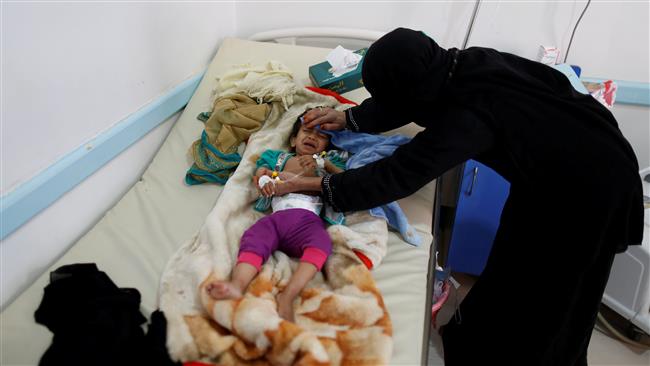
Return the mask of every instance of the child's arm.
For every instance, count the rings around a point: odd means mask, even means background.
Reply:
[[[325,162],[325,169],[328,173],[333,174],[335,174],[343,172],[344,170],[337,166],[328,159],[326,159]]]

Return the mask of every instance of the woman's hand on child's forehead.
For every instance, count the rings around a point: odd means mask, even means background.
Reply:
[[[323,110],[320,108],[313,108],[308,111],[304,114],[303,119],[304,123],[307,124],[320,116],[325,114]]]
[[[303,117],[303,125],[312,128],[317,126],[324,130],[340,130],[345,128],[346,122],[345,112],[335,110],[329,107],[317,108],[309,110]]]

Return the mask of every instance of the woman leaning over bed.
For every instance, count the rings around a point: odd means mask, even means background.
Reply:
[[[453,320],[441,330],[446,365],[585,365],[588,345],[599,305],[615,253],[624,251],[628,245],[640,244],[642,235],[642,197],[636,158],[628,142],[622,135],[612,114],[591,97],[576,92],[565,76],[550,67],[509,54],[477,47],[465,50],[443,49],[421,32],[397,28],[371,45],[364,61],[362,75],[365,86],[372,97],[343,113],[332,109],[314,110],[305,116],[306,126],[333,130],[345,128],[366,132],[383,132],[414,122],[425,129],[387,158],[360,168],[337,174],[313,178],[297,177],[278,187],[278,194],[296,191],[320,191],[334,208],[341,211],[368,209],[409,195],[457,164],[474,159],[492,168],[511,183],[511,189],[485,270],[460,306],[461,321]]]

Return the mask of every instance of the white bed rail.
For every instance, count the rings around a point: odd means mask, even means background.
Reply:
[[[273,41],[279,43],[290,44],[295,45],[298,38],[336,38],[374,42],[385,34],[386,32],[361,29],[347,28],[323,27],[300,27],[298,28],[289,28],[273,30],[256,33],[249,37],[249,40],[266,42]]]

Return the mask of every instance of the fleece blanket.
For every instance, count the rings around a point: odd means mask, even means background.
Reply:
[[[346,164],[346,169],[352,169],[360,167],[389,156],[400,146],[409,142],[412,138],[402,135],[385,136],[354,132],[349,130],[343,130],[339,131],[325,131],[331,138],[331,143],[339,148],[353,154]],[[376,217],[380,217],[386,219],[389,225],[398,230],[406,242],[413,245],[418,246],[422,243],[422,238],[412,226],[410,225],[406,216],[397,202],[393,201],[385,205],[371,209],[370,214]]]
[[[256,94],[260,101],[272,101],[271,111],[262,129],[252,135],[239,166],[226,184],[215,206],[196,235],[183,243],[167,264],[161,279],[159,304],[168,321],[167,346],[171,357],[179,362],[195,360],[223,365],[289,365],[293,364],[346,365],[376,365],[389,363],[392,351],[392,325],[381,295],[368,269],[359,258],[364,257],[376,267],[386,253],[388,232],[386,221],[363,212],[347,214],[346,226],[334,225],[327,229],[333,240],[333,251],[322,271],[308,284],[293,304],[295,322],[288,322],[278,316],[275,297],[287,284],[298,262],[277,251],[264,265],[241,299],[215,301],[206,292],[205,285],[214,280],[228,280],[235,264],[240,239],[244,231],[264,215],[252,209],[258,194],[251,181],[257,157],[266,149],[286,149],[291,126],[298,116],[307,109],[318,106],[329,106],[340,109],[344,108],[334,98],[317,94],[297,87],[295,93],[275,99]],[[243,71],[238,73],[250,89],[263,90]]]

